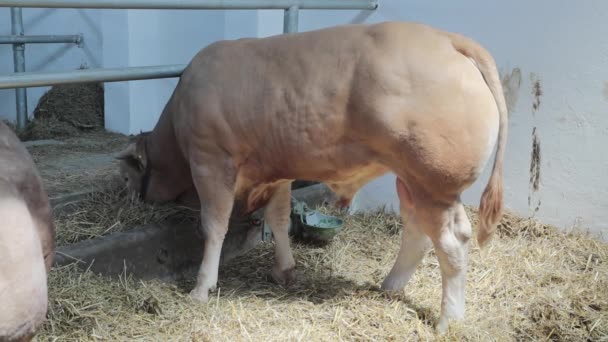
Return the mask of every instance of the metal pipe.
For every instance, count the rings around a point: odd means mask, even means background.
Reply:
[[[27,108],[27,92],[25,88],[15,88],[16,96],[16,104],[17,126],[18,129],[25,129],[27,122],[27,117],[28,113]],[[18,44],[13,44],[13,50],[14,72],[17,73],[21,73],[25,71],[25,44],[22,43]],[[22,17],[22,8],[11,8],[11,34],[21,36],[24,34]]]
[[[0,75],[0,89],[7,89],[19,87],[31,87],[48,86],[60,84],[86,83],[89,82],[110,82],[151,79],[164,78],[179,77],[185,68],[187,64],[181,64],[177,65],[168,65],[141,67],[108,68],[90,69],[86,69],[63,72],[48,72],[44,73],[36,72],[29,72]]]
[[[299,7],[297,6],[292,6],[284,11],[284,25],[283,32],[286,33],[293,33],[298,32]]]
[[[178,0],[180,1],[172,0],[0,0],[0,7],[17,7],[56,8],[86,8],[109,9],[287,9],[293,6],[297,6],[301,9],[354,9],[373,10],[377,8],[378,4],[378,0]]]
[[[67,43],[80,44],[83,38],[81,34],[79,35],[32,35],[26,36],[18,35],[0,36],[0,44],[26,44],[49,43]]]

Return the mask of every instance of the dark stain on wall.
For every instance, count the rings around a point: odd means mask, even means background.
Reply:
[[[529,182],[531,191],[528,197],[528,203],[530,207],[532,204],[532,199],[531,198],[532,194],[538,191],[540,187],[541,169],[541,147],[540,140],[537,133],[536,127],[534,127],[532,133],[532,146],[530,166],[530,171],[529,169],[530,177]],[[535,209],[535,211],[538,211],[541,202],[539,200]]]
[[[532,82],[532,91],[533,101],[532,105],[533,113],[535,113],[539,109],[541,102],[541,97],[543,93],[540,81],[537,76],[533,73],[531,73],[530,78]]]
[[[501,76],[501,81],[505,98],[506,105],[509,113],[512,111],[518,99],[518,94],[520,89],[521,83],[521,72],[520,68],[516,68],[512,69],[511,73],[506,73]]]

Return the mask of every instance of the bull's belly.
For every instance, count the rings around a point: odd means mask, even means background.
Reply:
[[[356,192],[365,184],[389,171],[389,169],[379,163],[353,159],[345,160],[341,158],[334,158],[331,164],[325,164],[317,160],[316,166],[313,161],[308,162],[314,164],[303,167],[284,167],[279,171],[268,168],[266,173],[260,173],[260,169],[253,173],[249,173],[244,170],[238,173],[236,188],[236,199],[244,204],[244,213],[250,213],[265,206],[270,200],[275,191],[281,186],[289,186],[290,182],[297,179],[324,182],[337,195],[340,207],[349,204]]]

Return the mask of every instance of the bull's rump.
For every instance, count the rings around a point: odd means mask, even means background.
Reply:
[[[11,340],[32,335],[37,329],[45,317],[47,309],[47,285],[46,272],[42,249],[34,221],[24,201],[17,197],[7,196],[6,188],[0,182],[0,217],[4,218],[0,229],[0,302],[2,306],[0,313],[0,340],[6,339]]]

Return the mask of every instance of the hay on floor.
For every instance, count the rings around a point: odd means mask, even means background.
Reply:
[[[205,306],[191,303],[188,294],[195,281],[177,285],[151,281],[142,282],[126,277],[107,279],[69,266],[54,270],[50,276],[50,298],[49,317],[38,340],[84,341],[89,340],[204,341],[414,341],[435,339],[433,327],[439,313],[441,282],[437,261],[431,250],[401,295],[387,295],[378,290],[379,285],[392,266],[399,247],[401,223],[395,216],[378,213],[345,217],[345,227],[332,243],[324,247],[293,244],[299,280],[293,288],[285,289],[271,282],[268,275],[273,262],[273,243],[266,243],[220,268],[219,289]],[[480,251],[472,239],[467,286],[467,306],[466,321],[452,324],[447,335],[439,340],[478,341],[496,340],[503,341],[540,340],[563,341],[606,341],[608,334],[608,245],[581,233],[565,233],[532,220],[505,214],[497,235],[486,249]],[[132,224],[129,217],[140,215],[108,199],[93,204],[99,215],[88,219],[87,229],[102,231],[117,222]],[[468,210],[475,228],[476,212]],[[105,220],[101,216],[120,219]]]
[[[67,84],[54,86],[42,96],[33,112],[33,116],[24,130],[18,132],[18,136],[22,140],[54,139],[75,136],[87,132],[103,129],[104,125],[104,98],[102,85],[95,83],[87,83],[83,84]]]
[[[152,223],[168,220],[178,221],[199,222],[199,211],[177,204],[171,203],[156,205],[141,202],[129,195],[119,179],[104,176],[109,185],[103,191],[93,192],[87,195],[77,203],[71,205],[55,212],[56,240],[58,245],[64,245],[98,237]],[[98,179],[104,177],[98,175]]]
[[[50,197],[77,192],[111,183],[115,177],[118,177],[118,162],[113,156],[128,144],[128,136],[116,133],[101,131],[92,131],[78,136],[60,139],[62,144],[34,146],[27,148],[37,166],[47,191]],[[95,156],[103,158],[95,163]]]

